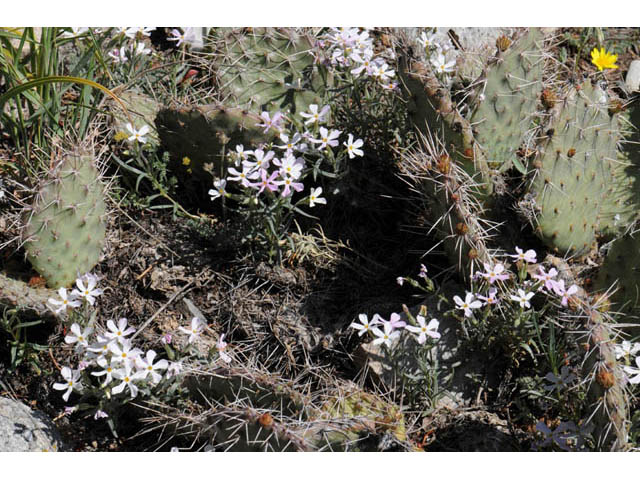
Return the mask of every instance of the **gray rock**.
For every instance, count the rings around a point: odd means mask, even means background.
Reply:
[[[630,65],[626,76],[625,83],[626,88],[629,93],[635,92],[640,90],[640,60],[633,60]]]
[[[59,434],[53,423],[47,416],[40,412],[32,410],[21,402],[0,396],[0,452],[51,451],[61,450],[62,442]]]

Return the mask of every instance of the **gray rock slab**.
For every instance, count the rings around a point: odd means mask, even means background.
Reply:
[[[0,397],[0,452],[55,451],[61,450],[62,442],[59,434],[53,423],[45,414],[31,409],[21,402],[4,397]]]

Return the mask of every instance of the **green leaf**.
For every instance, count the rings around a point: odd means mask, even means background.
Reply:
[[[525,167],[515,155],[512,160],[513,164],[515,167],[521,174],[526,175],[527,171]]]

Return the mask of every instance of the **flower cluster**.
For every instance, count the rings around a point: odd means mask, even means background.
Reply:
[[[92,316],[85,326],[78,322],[73,322],[64,338],[65,343],[72,346],[77,358],[77,369],[66,365],[60,369],[64,382],[57,382],[52,385],[55,390],[64,391],[63,398],[66,402],[74,391],[85,394],[91,394],[109,399],[124,393],[135,399],[143,388],[150,389],[156,386],[165,378],[171,378],[182,371],[182,362],[172,362],[158,357],[158,353],[151,348],[145,352],[134,346],[132,334],[136,332],[135,328],[130,326],[126,318],[121,318],[116,322],[108,319],[105,329],[96,327],[95,320]],[[58,293],[61,299],[49,299],[49,303],[56,307],[56,313],[80,307],[82,302],[87,306],[93,306],[96,299],[103,292],[97,287],[97,276],[87,274],[77,279],[76,284],[77,288],[69,293],[62,287]],[[189,329],[180,326],[180,331],[189,334],[188,344],[193,343],[204,330],[205,325],[199,318],[193,318]],[[225,351],[227,345],[222,334],[216,344],[216,348],[222,361],[229,363],[232,359]],[[109,415],[99,408],[94,418],[105,418]],[[161,341],[166,347],[171,341],[171,335],[165,335]],[[88,315],[78,315],[74,318],[84,318]]]
[[[92,326],[83,327],[77,323],[72,324],[64,340],[68,345],[74,345],[74,350],[81,356],[76,371],[66,366],[60,370],[65,383],[54,383],[53,388],[57,390],[64,390],[63,399],[67,402],[72,391],[83,392],[88,385],[88,378],[85,374],[83,381],[83,372],[91,370],[89,375],[101,379],[100,388],[107,392],[108,396],[121,394],[127,389],[132,399],[138,395],[141,384],[155,385],[161,381],[164,375],[172,376],[179,372],[180,368],[179,364],[171,363],[164,359],[157,359],[157,353],[153,350],[143,351],[134,347],[129,336],[135,332],[135,328],[129,326],[127,318],[120,318],[116,324],[113,320],[108,320],[106,329],[99,331]]]
[[[56,314],[66,313],[69,310],[80,306],[82,299],[86,300],[90,305],[94,304],[96,298],[103,293],[101,289],[96,288],[98,279],[95,275],[88,273],[76,279],[76,287],[71,292],[67,292],[67,288],[61,287],[58,291],[59,299],[52,298],[48,300],[49,306]]]
[[[148,27],[120,27],[115,29],[116,35],[122,42],[119,48],[115,48],[108,52],[108,55],[114,63],[118,64],[130,61],[137,57],[145,56],[151,53],[151,49],[146,46],[143,39],[150,37],[151,33],[156,28]]]
[[[478,272],[472,277],[476,284],[478,280],[485,279],[485,285],[488,289],[488,296],[467,292],[464,301],[459,295],[453,297],[457,309],[462,310],[465,317],[473,316],[473,310],[498,304],[501,299],[498,295],[498,289],[493,285],[500,285],[510,300],[518,304],[523,309],[531,308],[531,300],[536,293],[530,290],[538,285],[537,290],[549,294],[554,294],[559,298],[562,306],[568,306],[568,300],[578,292],[578,285],[565,286],[564,280],[554,280],[558,273],[556,269],[552,268],[547,272],[542,265],[538,265],[538,273],[531,275],[532,280],[522,281],[522,288],[517,285],[515,291],[508,291],[504,283],[512,278],[512,274],[506,270],[505,264],[497,263],[493,265],[484,263],[484,272]],[[525,251],[516,246],[516,253],[508,255],[521,265],[537,263],[537,253],[532,249]],[[524,268],[520,271],[526,275],[528,269]]]
[[[458,53],[448,36],[440,39],[436,33],[429,33],[422,31],[418,42],[425,52],[436,72],[440,74],[448,74],[454,72]]]
[[[213,188],[208,192],[212,200],[230,195],[227,191],[228,182],[235,183],[251,196],[263,196],[278,195],[282,198],[290,199],[294,192],[301,192],[305,189],[304,180],[312,170],[308,165],[307,157],[314,159],[334,156],[333,148],[339,146],[339,138],[343,132],[323,126],[327,121],[330,110],[329,105],[321,107],[313,103],[307,112],[300,112],[300,123],[305,126],[302,132],[296,130],[293,124],[279,111],[272,115],[265,111],[260,115],[261,121],[257,126],[264,128],[264,133],[273,130],[278,134],[278,141],[248,151],[243,144],[235,145],[235,151],[231,151],[230,156],[234,166],[228,167],[226,179],[215,179]],[[345,154],[350,158],[363,155],[361,138],[354,140],[353,134],[348,134],[348,140],[342,142]],[[326,204],[326,199],[322,197],[322,187],[310,187],[310,193],[302,200],[312,208],[317,204]]]
[[[374,345],[383,344],[390,348],[392,347],[392,342],[399,337],[403,329],[413,333],[419,344],[424,344],[429,337],[435,340],[439,339],[441,335],[438,331],[439,323],[437,319],[433,318],[427,323],[426,317],[418,314],[415,318],[417,325],[409,325],[401,319],[400,315],[396,313],[391,313],[389,320],[386,320],[376,313],[370,321],[366,314],[360,314],[359,319],[360,323],[354,322],[349,326],[359,331],[358,335],[362,337],[365,333],[369,332],[376,338],[372,341]]]
[[[367,29],[347,28],[333,28],[319,40],[318,45],[330,53],[330,57],[326,60],[332,66],[346,69],[355,77],[368,77],[378,80],[385,89],[392,90],[397,89],[397,82],[392,81],[397,74],[381,56],[375,56],[373,41]],[[386,53],[389,57],[394,58],[393,52],[390,48]],[[322,61],[321,51],[317,55],[317,61]]]

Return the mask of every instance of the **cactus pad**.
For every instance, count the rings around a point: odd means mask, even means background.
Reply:
[[[218,77],[225,104],[238,106],[255,111],[267,110],[271,112],[279,110],[294,113],[308,110],[309,104],[320,104],[322,100],[318,93],[324,90],[328,78],[325,70],[320,65],[316,65],[312,50],[314,43],[313,37],[302,30],[289,28],[254,28],[249,31],[243,29],[221,28],[214,33],[214,39]]]
[[[536,169],[531,189],[539,210],[537,230],[544,241],[558,251],[579,254],[587,252],[594,245],[607,202],[611,202],[618,165],[616,145],[619,139],[617,116],[609,117],[606,105],[600,100],[604,92],[587,82],[578,90],[569,93],[560,111],[547,134],[550,138],[535,165]]]
[[[27,257],[37,272],[46,279],[49,286],[54,288],[70,286],[78,276],[88,272],[97,264],[105,237],[105,218],[106,208],[104,200],[105,188],[101,182],[99,172],[92,157],[87,155],[67,155],[48,174],[41,184],[31,208],[25,216],[25,246]]]

